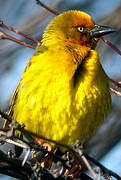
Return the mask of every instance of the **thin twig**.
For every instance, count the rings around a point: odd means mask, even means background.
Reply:
[[[110,88],[111,92],[115,93],[117,96],[121,97],[121,93],[118,91],[112,88]]]
[[[84,163],[88,170],[91,174],[94,179],[97,180],[98,180],[98,179],[94,171],[89,163],[84,155],[81,156],[81,157]]]
[[[77,151],[81,158],[88,170],[91,174],[94,179],[97,180],[98,180],[98,179],[94,171],[89,163],[86,158],[82,151],[83,150],[78,149]]]
[[[24,46],[34,49],[35,49],[37,48],[33,46],[24,42],[13,37],[8,35],[9,34],[3,33],[5,32],[0,31],[0,39],[7,39],[17,43]]]
[[[121,83],[116,81],[112,79],[109,80],[113,83],[118,87],[121,88]]]
[[[37,2],[35,3],[46,9],[53,14],[57,16],[58,15],[60,14],[54,10],[50,8],[39,0],[34,0]]]
[[[121,55],[121,51],[114,46],[111,42],[105,39],[103,38],[105,37],[101,37],[101,38],[105,43],[106,44],[109,46],[116,52],[120,55]]]
[[[40,45],[40,42],[37,40],[27,35],[22,32],[21,32],[14,28],[6,25],[2,22],[0,25],[1,28],[4,28],[13,32],[15,32],[15,33],[20,35],[28,39],[33,41],[34,42],[38,45]]]

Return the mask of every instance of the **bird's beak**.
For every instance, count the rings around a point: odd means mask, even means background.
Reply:
[[[95,24],[95,28],[91,29],[90,32],[90,36],[92,37],[99,38],[104,35],[112,33],[118,31],[118,29],[106,26],[96,25]]]

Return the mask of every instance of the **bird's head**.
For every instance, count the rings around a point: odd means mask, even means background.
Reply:
[[[87,47],[91,49],[94,49],[100,37],[106,34],[108,34],[117,30],[114,28],[104,26],[96,25],[95,24],[91,17],[87,14],[83,12],[74,10],[73,10],[62,13],[55,18],[51,22],[47,27],[43,36],[44,37],[43,40],[47,44],[58,44],[58,43],[66,45],[69,44],[75,44]]]
[[[43,39],[42,41],[43,45],[47,46],[55,47],[59,49],[64,48],[64,50],[68,50],[74,54],[72,55],[77,54],[79,62],[81,62],[80,60],[84,59],[84,57],[88,55],[88,53],[91,49],[95,49],[97,43],[100,37],[107,34],[117,31],[117,29],[105,26],[97,25],[94,22],[91,17],[87,14],[81,11],[73,10],[71,10],[63,13],[55,17],[50,23],[47,27],[44,34],[43,35]]]

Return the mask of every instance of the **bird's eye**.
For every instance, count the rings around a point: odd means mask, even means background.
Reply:
[[[84,31],[84,27],[79,27],[77,28],[79,32],[83,32]]]

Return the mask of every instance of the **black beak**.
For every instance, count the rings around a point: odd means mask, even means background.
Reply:
[[[106,26],[96,25],[94,26],[96,27],[90,30],[90,35],[91,37],[100,38],[100,37],[105,35],[108,34],[118,31],[118,29]]]

